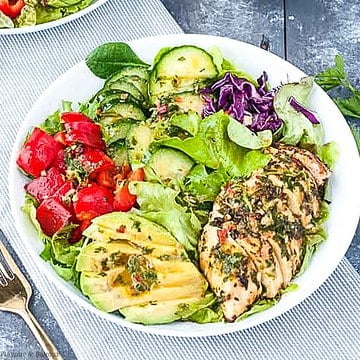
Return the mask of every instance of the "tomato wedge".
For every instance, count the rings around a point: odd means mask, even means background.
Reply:
[[[86,171],[90,174],[96,173],[104,170],[108,170],[114,168],[114,164],[113,160],[102,151],[98,149],[94,149],[89,147],[84,147],[83,151],[78,157],[79,161]]]
[[[59,171],[55,168],[51,168],[45,176],[41,176],[33,180],[25,186],[26,192],[35,198],[39,202],[49,197],[55,193],[65,182]]]
[[[73,187],[72,181],[68,180],[68,181],[64,182],[64,184],[56,190],[52,197],[54,199],[66,208],[69,212],[74,213],[73,206],[71,199],[71,195],[70,194],[75,192],[74,188]]]
[[[105,144],[103,140],[100,126],[92,122],[79,121],[75,122],[65,123],[65,131],[66,129],[65,138],[66,142],[71,145],[77,142],[91,147],[100,149],[105,151]]]
[[[81,113],[77,112],[63,112],[61,115],[61,120],[65,122],[65,123],[80,122],[88,122],[93,123],[93,120]]]
[[[97,179],[97,183],[102,186],[104,186],[108,188],[113,189],[115,188],[115,184],[113,172],[114,169],[106,169],[98,172]]]
[[[57,153],[53,162],[52,162],[51,166],[57,169],[61,174],[65,174],[67,168],[65,160],[65,151],[64,149],[60,149]]]
[[[58,152],[61,148],[61,145],[54,140],[53,137],[48,134],[42,130],[38,128],[34,128],[33,132],[31,133],[29,137],[26,141],[21,151],[17,160],[17,164],[23,171],[32,176],[36,177],[40,176],[41,172],[49,168],[51,164],[54,160]]]
[[[36,211],[36,217],[43,231],[46,235],[51,236],[64,227],[69,224],[72,214],[63,206],[59,202],[52,198],[50,198],[43,201],[39,206]]]
[[[123,184],[122,186],[118,188],[115,192],[114,201],[113,205],[115,210],[126,212],[130,210],[136,203],[136,199],[137,199],[136,195],[131,194],[129,190],[128,184]]]
[[[77,201],[74,202],[74,208],[77,219],[81,221],[90,220],[96,217],[113,211],[113,195],[111,191],[107,188],[96,184],[92,184],[87,187],[80,190],[77,195]]]
[[[91,221],[89,220],[83,220],[79,225],[74,231],[71,237],[68,241],[70,242],[68,243],[75,243],[80,240],[83,232],[89,225],[90,227]]]
[[[53,135],[55,141],[56,141],[64,146],[67,146],[68,145],[66,141],[65,134],[64,130],[59,132]]]
[[[25,5],[25,1],[23,0],[0,0],[0,11],[1,11],[6,15],[11,18],[14,18],[18,16]]]
[[[145,176],[145,174],[143,168],[139,168],[139,169],[132,171],[128,174],[128,177],[127,177],[129,181],[143,181]]]

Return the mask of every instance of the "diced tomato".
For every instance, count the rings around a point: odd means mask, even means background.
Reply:
[[[105,169],[107,170],[102,170],[98,172],[97,179],[97,183],[102,186],[109,187],[107,188],[113,189],[115,188],[115,184],[113,172],[113,169]]]
[[[61,115],[61,120],[65,122],[65,123],[82,122],[88,122],[93,123],[93,120],[81,113],[77,112],[63,112]]]
[[[0,0],[0,12],[2,12],[6,15],[11,18],[13,18],[17,17],[20,13],[25,4],[24,0]]]
[[[74,243],[80,240],[83,232],[86,228],[90,226],[91,222],[90,220],[83,220],[79,225],[74,231],[70,239],[69,240],[70,243]]]
[[[59,132],[54,135],[53,136],[55,141],[56,141],[64,146],[67,146],[68,145],[65,138],[65,132],[63,131],[61,131]]]
[[[128,184],[124,184],[118,188],[115,192],[114,201],[114,209],[119,211],[126,212],[130,210],[136,203],[136,195],[131,194],[128,187]]]
[[[70,144],[74,144],[74,143],[78,142],[85,145],[103,150],[105,149],[105,144],[102,137],[101,129],[99,125],[92,122],[79,121],[75,122],[65,123],[65,128],[66,132],[65,137],[65,141]]]
[[[227,229],[219,229],[218,231],[217,229],[217,234],[219,241],[220,244],[224,244],[226,241],[228,233]]]
[[[90,220],[96,217],[113,211],[113,195],[111,191],[105,187],[93,184],[89,186],[80,190],[77,195],[77,201],[74,202],[74,208],[77,219],[81,221],[86,220]]]
[[[57,153],[54,160],[51,165],[53,167],[57,169],[61,174],[65,174],[67,168],[65,160],[65,154],[66,154],[64,149],[60,149]]]
[[[121,182],[127,178],[131,171],[131,168],[129,164],[127,163],[125,163],[121,168],[119,174],[118,173],[115,177],[115,182]]]
[[[132,171],[128,174],[128,177],[127,177],[129,181],[143,181],[145,176],[145,174],[143,168],[139,168],[139,169]]]
[[[48,169],[54,160],[57,154],[61,147],[51,136],[39,128],[35,128],[31,134],[24,144],[22,149],[17,160],[17,165],[24,171],[28,174],[36,177],[40,176],[42,171]]]
[[[68,180],[69,181],[64,182],[62,186],[59,188],[57,190],[52,196],[53,200],[54,199],[62,205],[69,211],[72,213],[74,212],[72,203],[70,195],[74,191],[72,181]]]
[[[109,157],[102,151],[98,149],[94,149],[89,147],[84,147],[82,154],[80,154],[78,158],[80,162],[84,168],[89,174],[105,170],[111,169],[115,166],[113,160]]]
[[[72,216],[70,212],[63,206],[53,198],[49,198],[44,200],[39,206],[36,211],[36,218],[39,222],[42,229],[46,235],[51,236],[68,224]]]
[[[65,182],[59,171],[55,168],[51,168],[45,176],[41,176],[33,180],[25,186],[26,192],[35,198],[39,203],[44,199],[49,197],[55,193]]]

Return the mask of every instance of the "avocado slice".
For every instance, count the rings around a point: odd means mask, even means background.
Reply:
[[[82,249],[78,257],[76,270],[81,272],[80,281],[81,290],[98,309],[108,312],[125,309],[124,314],[131,321],[154,323],[161,323],[176,320],[178,308],[175,304],[183,304],[193,303],[204,299],[207,286],[206,280],[193,263],[189,260],[183,247],[173,236],[160,226],[133,213],[115,212],[93,219],[92,224],[85,230],[84,235],[92,241]],[[146,312],[140,312],[148,307],[168,302],[168,307],[161,305],[146,318]],[[133,316],[129,312],[132,307],[136,308]],[[136,311],[137,306],[141,310]]]

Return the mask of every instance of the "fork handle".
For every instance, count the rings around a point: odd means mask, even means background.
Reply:
[[[47,357],[51,360],[64,360],[60,354],[53,343],[42,328],[41,326],[32,314],[29,309],[27,309],[18,313],[21,315],[31,330],[41,346]]]

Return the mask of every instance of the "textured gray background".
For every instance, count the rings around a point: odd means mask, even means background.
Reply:
[[[314,74],[326,66],[331,64],[336,53],[344,54],[352,80],[355,84],[359,84],[358,67],[360,28],[360,9],[357,0],[334,0],[330,1],[322,0],[256,0],[252,1],[242,0],[209,0],[205,1],[195,0],[161,0],[186,33],[202,33],[226,36],[232,38],[249,42],[258,45],[264,33],[269,38],[271,51],[286,58],[309,74]],[[0,359],[14,358],[15,354],[25,354],[20,358],[27,359],[40,359],[40,348],[24,323],[15,315],[0,312]],[[50,333],[60,352],[66,360],[71,360],[75,357],[57,324],[36,289],[31,304],[32,309],[40,323]],[[357,234],[346,256],[360,274],[360,238],[358,229]]]

